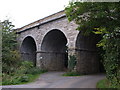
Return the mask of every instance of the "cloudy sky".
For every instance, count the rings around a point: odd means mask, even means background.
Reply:
[[[44,17],[55,13],[60,11],[63,10],[66,5],[68,5],[68,4],[70,0],[0,0],[0,20],[2,21],[6,19],[10,19],[13,23],[15,26],[15,28],[18,28],[28,24]]]

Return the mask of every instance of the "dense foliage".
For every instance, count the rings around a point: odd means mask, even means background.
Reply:
[[[12,23],[8,20],[6,20],[0,23],[2,27],[2,84],[4,85],[19,84],[32,81],[33,80],[40,74],[46,72],[45,70],[41,70],[38,68],[34,67],[33,63],[32,62],[24,61],[20,60],[20,55],[18,51],[17,50],[16,32],[13,29],[14,25],[12,25]]]
[[[105,50],[105,54],[102,56],[104,56],[103,60],[104,58],[104,63],[103,61],[107,75],[107,79],[109,79],[114,87],[115,86],[118,84],[120,85],[120,28],[116,28],[113,32],[105,34],[104,36],[103,34],[103,38],[100,43],[100,44],[97,45],[101,45],[102,42],[103,48]]]
[[[29,82],[31,82],[35,80],[35,79],[39,77],[39,75],[47,71],[45,70],[41,70],[38,68],[34,67],[33,63],[32,62],[24,61],[25,62],[21,62],[19,66],[16,70],[16,71],[10,74],[2,73],[2,85],[8,85],[23,84]]]
[[[20,62],[20,57],[19,53],[16,48],[17,48],[16,34],[15,33],[13,30],[14,24],[13,26],[11,22],[8,21],[10,20],[6,20],[0,23],[2,23],[2,72],[4,73],[8,73],[8,74],[13,72],[17,70],[14,70],[17,68]]]
[[[78,2],[71,2],[67,8],[66,6],[66,14],[67,16],[69,21],[73,21],[73,20],[79,25],[77,29],[78,30],[82,30],[85,32],[83,33],[88,33],[93,31],[97,29],[96,28],[104,28],[108,31],[111,32],[116,29],[115,28],[120,26],[120,19],[119,21],[120,15],[120,2],[112,3],[114,2],[107,2],[109,3],[105,2],[104,3],[102,2],[82,2],[84,3]]]
[[[102,46],[105,53],[101,55],[103,55],[103,61],[107,76],[107,78],[111,83],[111,85],[116,86],[116,85],[120,85],[120,2],[72,2],[66,7],[65,11],[69,21],[73,21],[77,24],[78,24],[77,30],[81,30],[83,33],[84,34],[89,34],[94,32],[96,34],[100,34],[102,38],[102,40],[96,45],[101,46]]]
[[[97,83],[96,87],[100,89],[98,90],[102,90],[104,87],[104,89],[107,88],[111,89],[116,88],[120,88],[120,85],[116,86],[116,87],[112,85],[111,84],[108,79],[104,78],[106,79],[101,80],[98,82]],[[120,89],[115,89],[118,90]]]

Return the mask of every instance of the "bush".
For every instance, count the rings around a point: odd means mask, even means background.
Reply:
[[[2,72],[5,73],[9,74],[15,72],[17,67],[19,66],[20,60],[20,55],[17,49],[17,42],[16,38],[17,36],[15,31],[13,30],[14,26],[14,25],[11,24],[13,23],[8,20],[4,20],[6,21],[0,22],[2,29],[2,37],[5,39],[2,39],[2,47],[3,45],[2,50]]]
[[[19,78],[21,76],[12,76],[5,74],[4,75],[2,79],[4,79],[2,81],[2,85],[12,85],[19,84],[20,83]]]
[[[20,83],[21,82],[28,82],[29,81],[29,77],[26,75],[22,76],[19,78]]]
[[[35,68],[32,68],[26,71],[26,74],[33,74],[31,75],[40,74],[46,72],[48,70],[42,70],[38,68],[34,67]]]
[[[5,73],[10,74],[16,72],[16,69],[20,66],[21,62],[19,54],[20,53],[16,50],[8,52],[7,56],[4,52],[3,55],[4,58],[2,59],[2,72]],[[4,57],[4,56],[5,56],[6,57]]]
[[[108,79],[104,78],[106,79],[101,80],[98,82],[96,87],[100,89],[101,88],[120,88],[120,85],[116,86],[115,86],[111,83],[110,83]]]
[[[22,66],[29,69],[34,67],[33,62],[28,61],[24,61],[21,63],[21,67]]]
[[[105,53],[103,57],[105,57],[102,59],[104,59],[103,61],[107,76],[107,78],[110,82],[111,84],[115,86],[120,85],[120,76],[119,78],[120,72],[119,73],[120,67],[120,32],[119,34],[120,30],[120,26],[119,28],[117,28],[111,32],[108,33],[104,35],[102,40],[101,40],[100,44],[103,44],[103,48],[105,51]]]
[[[3,85],[7,85],[18,84],[22,82],[27,82],[31,79],[28,77],[35,77],[27,74],[25,73],[28,72],[30,73],[28,74],[36,74],[43,73],[43,72],[37,69],[36,68],[32,69],[33,67],[33,63],[31,62],[25,61],[21,61],[20,58],[20,54],[17,49],[17,42],[16,38],[17,36],[15,30],[13,30],[14,26],[9,20],[4,20],[6,21],[0,22],[0,24],[2,28],[2,37],[5,39],[2,39],[2,46],[3,44],[2,51],[2,77],[3,75],[2,80],[3,82],[2,83]]]
[[[14,76],[11,76],[6,74],[3,74],[3,78],[2,78],[2,85],[16,85],[16,84],[25,84],[25,83],[31,82],[33,81],[40,76],[39,75],[47,71],[46,70],[39,70],[39,72],[37,70],[39,69],[35,69],[36,71],[33,71],[33,72],[28,74],[28,73],[27,74],[14,74]],[[31,69],[32,70],[32,69]],[[36,72],[37,71],[37,72]]]
[[[23,82],[28,82],[29,81],[29,77],[26,75],[15,75],[13,76],[7,75],[6,74],[4,78],[3,76],[3,80],[2,85],[14,85],[19,84]]]
[[[14,71],[13,72],[8,74],[9,73],[2,73],[2,82],[3,80],[2,85],[13,85],[17,84],[26,83],[34,80],[35,78],[36,80],[37,75],[38,77],[40,73],[41,74],[47,71],[45,70],[40,70],[39,68],[33,67],[33,63],[28,61],[25,61],[21,62],[20,66],[17,68],[13,68]],[[12,67],[9,67],[10,70]]]

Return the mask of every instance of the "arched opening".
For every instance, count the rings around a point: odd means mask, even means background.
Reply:
[[[64,70],[67,66],[67,50],[66,43],[67,45],[67,40],[64,34],[64,32],[63,34],[60,30],[54,29],[56,30],[52,30],[46,34],[42,42],[41,47],[41,60],[40,64],[41,62],[41,67],[48,70],[55,70],[53,71],[57,70],[60,71]]]
[[[33,62],[33,63],[36,67],[36,45],[35,41],[32,37],[28,36],[29,37],[26,37],[23,41],[20,49],[21,53],[22,60],[25,60]]]
[[[93,34],[93,33],[89,35],[83,35],[83,33],[79,32],[78,37],[77,35],[76,48],[77,66],[77,71],[82,74],[89,74],[96,73],[100,71],[99,64],[99,58],[98,51],[96,45],[100,39],[98,35]]]

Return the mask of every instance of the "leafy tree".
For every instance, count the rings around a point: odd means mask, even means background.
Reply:
[[[103,54],[103,59],[104,67],[105,67],[108,80],[113,84],[117,84],[116,85],[120,84],[120,43],[119,45],[120,41],[120,2],[71,2],[65,9],[65,11],[69,21],[73,21],[77,24],[78,24],[77,30],[83,31],[82,32],[83,34],[87,34],[87,35],[94,32],[96,34],[100,34],[102,36],[102,40],[96,45],[101,46],[102,46],[105,51],[104,56]]]
[[[0,52],[2,52],[2,24],[0,23]],[[0,53],[0,63],[2,59],[1,57],[2,57],[2,53]],[[0,21],[1,22],[1,21]],[[1,63],[0,64],[1,64]]]
[[[19,58],[19,54],[17,50],[16,51],[17,45],[17,43],[15,31],[13,29],[14,25],[12,25],[12,23],[8,20],[4,20],[6,21],[1,22],[2,28],[2,68],[4,73],[10,73],[14,71],[15,67],[17,67],[18,64],[20,59]]]
[[[67,8],[66,6],[66,14],[68,18],[69,21],[73,21],[73,20],[79,25],[77,29],[78,30],[82,30],[85,32],[83,33],[88,33],[93,31],[95,30],[96,32],[96,28],[98,28],[102,30],[103,30],[104,27],[107,31],[111,32],[116,29],[115,28],[120,26],[120,19],[119,21],[120,15],[120,2],[82,2],[84,3],[78,2],[71,2]],[[106,33],[104,30],[103,33]]]
[[[8,20],[4,20],[6,21],[0,22],[2,33],[2,85],[7,85],[20,84],[24,82],[25,84],[25,82],[29,82],[33,79],[35,79],[36,75],[39,74],[46,72],[45,70],[41,70],[38,68],[34,67],[32,62],[26,61],[24,61],[20,60],[20,55],[18,51],[17,50],[17,42],[16,38],[17,36],[15,30],[12,28],[14,28],[14,24],[13,26],[12,23]]]

